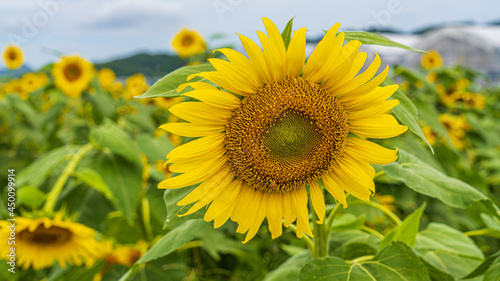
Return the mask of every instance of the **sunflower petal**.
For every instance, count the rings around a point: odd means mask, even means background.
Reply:
[[[381,165],[389,164],[393,162],[397,159],[397,149],[394,150],[388,149],[370,141],[356,138],[347,138],[347,144],[344,149],[344,153],[345,153],[356,159],[361,159],[366,161],[370,163]]]
[[[314,181],[310,184],[310,192],[311,200],[314,210],[315,211],[318,218],[317,223],[322,225],[325,214],[325,212],[326,208],[322,190],[321,189],[318,184]]]
[[[382,139],[394,137],[399,135],[407,131],[408,127],[399,124],[393,116],[388,114],[379,114],[381,115],[372,116],[368,118],[362,119],[351,120],[349,123],[350,131],[355,134],[365,137],[370,138],[377,138]]]

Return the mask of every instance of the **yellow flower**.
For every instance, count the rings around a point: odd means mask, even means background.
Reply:
[[[172,98],[164,97],[156,97],[158,98],[154,98],[154,101],[155,105],[161,109],[165,110],[169,109],[172,105],[176,104],[182,101],[184,99],[181,97]]]
[[[436,73],[434,72],[429,72],[426,77],[426,81],[430,83],[434,83],[436,81],[437,77]]]
[[[100,83],[104,89],[108,89],[112,84],[114,81],[116,77],[115,73],[111,69],[107,68],[102,68],[104,69],[99,70],[97,74],[98,79]]]
[[[119,99],[124,91],[125,87],[121,82],[112,82],[107,89],[115,99]]]
[[[465,91],[470,84],[470,80],[469,80],[465,78],[459,78],[455,83],[455,88],[460,91]]]
[[[405,81],[401,83],[400,86],[400,90],[405,91],[407,91],[408,90],[410,85],[409,82]]]
[[[87,226],[73,222],[68,219],[63,220],[61,212],[52,219],[45,217],[34,219],[23,217],[18,217],[17,219],[15,232],[16,242],[15,246],[16,250],[17,264],[27,270],[30,266],[35,270],[51,267],[56,260],[60,267],[64,269],[67,264],[79,266],[80,265],[93,257],[98,246],[98,242],[94,239],[95,231]],[[0,221],[0,241],[6,242],[10,232],[7,221]],[[0,248],[0,256],[5,259],[11,248],[3,244]]]
[[[143,74],[137,73],[127,78],[126,83],[126,87],[124,95],[124,99],[128,101],[129,100],[130,100],[134,97],[142,94],[146,92],[149,87],[145,78]]]
[[[87,89],[94,75],[94,69],[92,63],[77,55],[72,55],[70,56],[62,56],[61,60],[55,64],[52,70],[52,74],[55,80],[56,85],[66,96],[73,98],[79,98],[84,90]]]
[[[23,63],[23,55],[22,51],[19,47],[12,45],[8,45],[4,51],[3,56],[4,61],[8,69],[17,69],[21,67]]]
[[[388,112],[400,102],[387,99],[398,89],[397,85],[379,86],[387,77],[388,67],[374,77],[382,63],[378,55],[364,72],[358,74],[368,55],[359,51],[360,41],[351,41],[344,45],[345,33],[336,34],[340,24],[334,25],[316,47],[304,67],[306,35],[307,28],[301,28],[294,33],[287,50],[278,29],[269,19],[263,18],[268,35],[258,33],[263,49],[247,37],[239,35],[248,58],[233,49],[219,49],[229,60],[209,59],[216,70],[190,75],[187,80],[200,76],[216,84],[224,90],[203,82],[194,82],[180,85],[179,92],[189,86],[195,90],[183,94],[200,102],[182,102],[171,107],[169,111],[187,122],[169,123],[159,127],[177,135],[199,138],[173,149],[167,156],[171,172],[182,174],[160,182],[158,188],[175,189],[202,183],[177,204],[184,205],[195,203],[184,215],[189,215],[209,204],[204,220],[213,221],[216,228],[224,224],[229,218],[238,223],[237,233],[247,233],[245,243],[255,236],[265,217],[273,239],[281,235],[283,218],[286,227],[296,220],[297,236],[313,236],[309,223],[308,202],[308,185],[312,205],[318,217],[318,223],[323,223],[325,208],[322,186],[343,206],[347,206],[345,191],[362,200],[368,200],[374,192],[374,169],[370,164],[388,164],[396,160],[397,150],[390,150],[368,140],[355,137],[383,139],[399,135],[408,129],[400,124]]]
[[[415,83],[415,87],[418,89],[422,89],[424,86],[424,82],[422,81],[418,81]]]
[[[442,64],[442,58],[439,53],[435,50],[430,50],[429,49],[428,54],[424,54],[421,59],[421,63],[424,68],[428,70],[440,67]]]
[[[423,128],[422,126],[422,131],[425,137],[425,138],[430,145],[434,145],[437,143],[438,137],[437,133],[429,126],[424,126]]]
[[[470,126],[463,115],[452,116],[452,115],[446,113],[444,114],[440,114],[439,117],[440,122],[444,125],[453,144],[456,148],[461,150],[464,149],[467,143],[466,132],[470,130]]]
[[[395,198],[391,195],[383,195],[379,193],[377,193],[376,195],[375,193],[375,198],[378,203],[391,211],[393,211],[397,208],[394,205]]]
[[[485,100],[483,96],[481,95],[482,94],[463,91],[457,91],[459,92],[454,92],[451,97],[452,101],[449,105],[451,106],[455,106],[459,104],[463,105],[466,108],[472,108],[480,110],[484,108],[485,104]]]
[[[30,93],[34,92],[45,85],[48,82],[44,81],[44,78],[39,74],[31,73],[27,73],[22,76],[21,81],[21,86],[25,92]]]
[[[199,54],[203,53],[206,49],[206,44],[203,38],[195,31],[189,30],[185,28],[178,32],[175,36],[172,42],[172,45],[180,58],[185,58]]]

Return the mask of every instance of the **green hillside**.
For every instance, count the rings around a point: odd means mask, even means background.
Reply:
[[[96,63],[95,65],[96,69],[109,68],[115,72],[117,76],[129,76],[138,73],[143,73],[146,77],[157,78],[163,76],[172,71],[186,64],[186,60],[180,59],[178,56],[165,54],[154,55],[144,54],[138,54],[127,58],[118,59],[103,63]]]

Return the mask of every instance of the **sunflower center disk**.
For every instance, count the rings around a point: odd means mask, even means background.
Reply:
[[[72,81],[76,80],[81,76],[81,72],[82,72],[79,66],[75,64],[70,64],[65,68],[64,72],[64,76],[68,79],[66,80]]]
[[[275,193],[294,190],[318,179],[342,154],[346,138],[349,130],[345,110],[338,100],[318,84],[309,82],[301,78],[287,78],[279,82],[263,87],[258,92],[247,97],[242,102],[242,106],[234,112],[226,127],[226,135],[225,144],[230,166],[236,176],[252,187],[268,192]]]
[[[17,56],[16,52],[12,51],[8,53],[8,56],[10,60],[14,60],[18,57]]]
[[[73,234],[72,232],[66,229],[54,226],[47,228],[46,229],[43,225],[39,225],[33,232],[28,231],[27,229],[20,232],[19,234],[21,239],[29,241],[34,244],[61,244],[66,242],[70,240]]]

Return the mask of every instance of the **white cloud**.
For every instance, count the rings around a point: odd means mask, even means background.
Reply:
[[[130,0],[120,1],[117,0],[104,3],[99,8],[89,12],[88,17],[82,22],[82,26],[88,28],[96,28],[100,29],[105,28],[128,28],[132,27],[137,28],[164,26],[170,22],[179,20],[182,10],[182,6],[176,3],[158,0],[144,0],[140,1]]]

